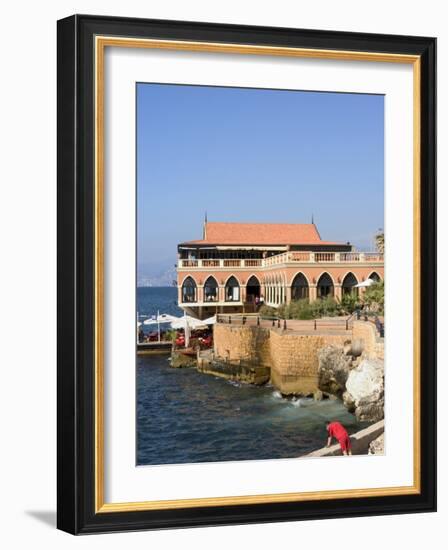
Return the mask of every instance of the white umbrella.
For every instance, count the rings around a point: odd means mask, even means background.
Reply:
[[[161,323],[171,323],[179,320],[182,317],[178,317],[168,314],[161,314],[157,316],[157,321]]]
[[[158,339],[160,342],[160,324],[168,323],[171,324],[178,321],[183,318],[173,316],[168,314],[159,314],[159,312],[158,311],[157,315],[152,318],[147,319],[142,323],[145,325],[157,325],[158,327]]]
[[[364,281],[353,286],[356,288],[363,288],[368,287],[375,283],[375,281],[369,278]]]
[[[213,316],[208,318],[202,321],[202,324],[205,325],[212,325],[216,323],[216,315]]]
[[[193,317],[186,315],[183,317],[179,318],[175,321],[172,322],[171,325],[173,329],[185,329],[186,327],[187,326],[194,329],[200,326],[204,326],[205,322],[197,319]]]
[[[199,321],[192,317],[187,315],[185,311],[184,317],[180,318],[170,324],[173,329],[184,329],[185,337],[185,345],[186,349],[189,345],[190,333],[190,328],[195,328],[195,324]]]
[[[155,316],[152,318],[147,319],[142,323],[145,325],[152,325],[162,323],[171,323],[175,321],[178,321],[182,317],[178,317],[167,314],[162,314]]]

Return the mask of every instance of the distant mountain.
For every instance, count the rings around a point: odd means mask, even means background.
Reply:
[[[174,286],[173,283],[177,280],[177,276],[176,269],[173,267],[157,275],[150,276],[142,275],[138,275],[137,280],[137,286],[142,287],[159,287]]]

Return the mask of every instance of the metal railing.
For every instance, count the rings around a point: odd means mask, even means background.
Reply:
[[[276,265],[292,263],[303,263],[307,264],[320,263],[382,263],[384,260],[384,254],[375,252],[303,252],[289,251],[262,259],[180,259],[177,265],[181,268],[244,268],[249,267],[254,268],[276,266]]]
[[[329,319],[327,318],[308,320],[286,319],[275,317],[267,317],[256,314],[217,314],[217,323],[236,326],[257,326],[263,328],[274,328],[302,332],[319,331],[340,332],[344,332],[352,330],[353,326],[354,317]]]
[[[356,311],[352,314],[357,320],[361,320],[366,322],[370,322],[374,324],[378,334],[382,338],[384,338],[384,334],[385,328],[384,318],[380,319],[377,312],[372,312],[368,311],[354,310]]]

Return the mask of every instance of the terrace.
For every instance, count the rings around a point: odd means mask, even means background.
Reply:
[[[260,259],[180,259],[178,262],[178,269],[208,269],[212,268],[224,269],[229,268],[233,269],[238,268],[242,269],[247,268],[267,268],[273,266],[292,264],[320,264],[324,263],[337,264],[380,264],[384,262],[384,254],[376,252],[305,252],[290,251]]]

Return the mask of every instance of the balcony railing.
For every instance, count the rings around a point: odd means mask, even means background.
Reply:
[[[248,267],[252,268],[257,267],[263,267],[263,259],[212,259],[190,260],[183,260],[179,260],[178,266],[181,268],[243,268]]]
[[[270,257],[263,260],[263,267],[275,266],[279,264],[296,263],[367,263],[382,263],[384,260],[384,254],[376,252],[351,252],[347,253],[337,252],[295,252],[292,251]]]
[[[383,253],[373,252],[302,252],[290,251],[263,259],[213,259],[189,260],[185,259],[179,260],[179,268],[254,268],[275,266],[280,264],[297,263],[313,264],[318,263],[340,263],[344,264],[351,263],[381,263],[385,260]]]

